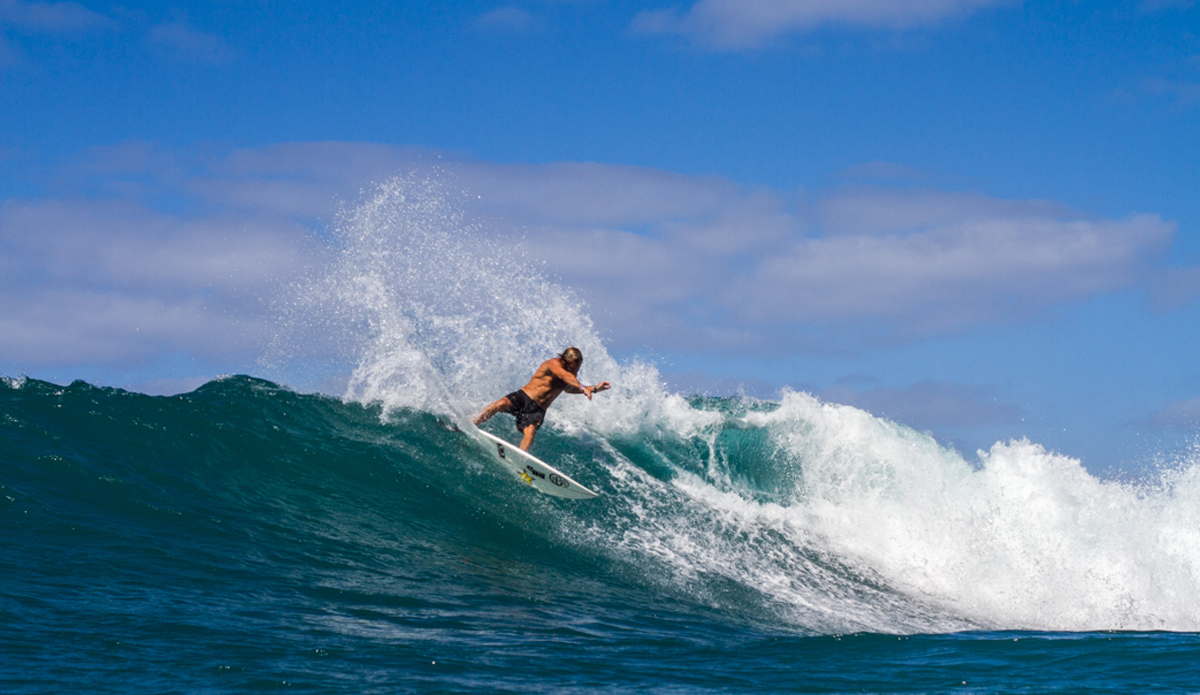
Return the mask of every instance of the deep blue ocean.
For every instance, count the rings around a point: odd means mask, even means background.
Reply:
[[[785,403],[693,398],[684,405],[707,418],[695,431],[600,436],[545,426],[535,448],[602,495],[576,503],[539,494],[487,459],[447,416],[300,394],[259,379],[231,376],[178,396],[154,397],[77,382],[65,387],[30,379],[0,381],[0,693],[432,692],[1200,692],[1198,504],[1194,484],[1142,491],[1100,481],[1047,490],[1047,472],[953,467],[947,458],[922,461],[935,483],[905,480],[907,464],[897,451],[830,452],[822,428],[872,426],[870,418],[797,396]],[[936,445],[877,420],[880,435],[928,457]],[[516,439],[500,415],[493,431]],[[1010,456],[1049,457],[1017,446]],[[1128,537],[1106,538],[1108,523]]]
[[[465,220],[440,182],[397,176],[345,211],[324,233],[333,252],[276,312],[278,328],[261,358],[259,376],[222,376],[180,395],[154,396],[77,382],[64,386],[28,378],[0,378],[0,693],[683,693],[866,692],[889,693],[1200,692],[1200,454],[1120,480],[1095,478],[1078,461],[1020,439],[966,456],[922,433],[851,407],[784,390],[776,399],[683,396],[668,390],[654,362],[613,358],[579,297]],[[572,343],[584,351],[584,383],[613,382],[592,401],[566,394],[553,405],[532,451],[601,496],[569,502],[537,493],[490,459],[462,429],[482,406],[525,383],[535,366]],[[516,442],[511,416],[497,415],[485,427]]]

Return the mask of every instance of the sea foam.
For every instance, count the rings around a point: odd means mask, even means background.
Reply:
[[[304,291],[306,310],[321,316],[309,325],[336,326],[354,364],[345,400],[435,413],[463,419],[524,382],[537,364],[571,344],[583,349],[585,382],[612,381],[615,387],[590,401],[566,394],[552,407],[547,426],[575,440],[589,442],[604,467],[605,489],[614,511],[585,521],[564,515],[563,534],[671,587],[709,597],[717,607],[737,594],[761,608],[814,631],[934,632],[975,628],[1062,630],[1200,630],[1200,475],[1193,460],[1139,485],[1096,478],[1074,460],[1027,441],[1000,442],[971,461],[927,435],[855,408],[823,402],[808,394],[787,392],[771,403],[694,403],[668,390],[654,364],[612,358],[578,295],[550,279],[516,246],[504,245],[461,212],[462,195],[444,180],[402,175],[380,185],[333,225],[339,255]]]

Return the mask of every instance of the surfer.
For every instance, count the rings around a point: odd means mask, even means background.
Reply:
[[[508,412],[516,417],[516,429],[524,435],[520,447],[524,452],[529,450],[537,430],[542,424],[548,407],[562,392],[581,393],[591,399],[593,394],[610,389],[611,385],[607,380],[591,386],[584,385],[575,377],[583,362],[582,352],[577,347],[569,347],[558,356],[542,363],[526,385],[487,406],[473,421],[477,426],[485,422],[498,412]]]

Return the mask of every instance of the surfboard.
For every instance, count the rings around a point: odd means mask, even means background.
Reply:
[[[515,474],[522,481],[542,493],[568,499],[593,499],[599,495],[575,481],[565,474],[515,445],[472,425],[468,425],[474,440],[495,460]]]

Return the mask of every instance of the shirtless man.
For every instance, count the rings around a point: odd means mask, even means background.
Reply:
[[[473,421],[478,427],[498,412],[508,412],[516,417],[516,429],[524,435],[519,448],[528,451],[551,403],[564,391],[571,393],[581,393],[591,399],[593,394],[610,389],[611,385],[607,380],[591,386],[585,386],[575,377],[583,361],[582,352],[577,347],[570,347],[558,356],[542,363],[526,385],[520,389],[488,405]]]

